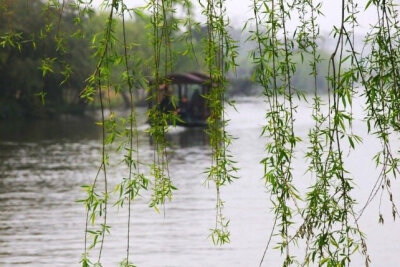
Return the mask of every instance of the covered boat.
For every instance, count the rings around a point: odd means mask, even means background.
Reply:
[[[162,112],[171,112],[178,115],[180,119],[176,123],[176,124],[189,127],[194,126],[205,126],[207,123],[207,118],[209,115],[209,109],[207,106],[204,96],[208,94],[210,89],[210,80],[208,76],[202,73],[192,72],[188,73],[177,73],[171,74],[162,79],[164,82],[158,86],[153,83],[150,84],[153,97],[149,97],[149,107],[153,107],[154,105],[158,104]]]

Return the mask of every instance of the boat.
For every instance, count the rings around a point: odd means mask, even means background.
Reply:
[[[168,75],[161,80],[165,82],[157,86],[154,81],[150,83],[152,97],[148,97],[148,104],[150,109],[156,104],[162,112],[178,114],[179,119],[175,121],[177,125],[188,127],[203,127],[207,125],[207,119],[210,113],[209,107],[207,105],[207,100],[203,97],[209,93],[211,84],[210,79],[206,74],[195,72],[191,72],[187,73],[174,73]]]

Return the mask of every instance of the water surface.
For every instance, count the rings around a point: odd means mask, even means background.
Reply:
[[[265,156],[264,147],[266,140],[260,137],[261,128],[264,123],[264,103],[256,98],[241,99],[237,106],[238,112],[231,110],[229,132],[236,137],[231,150],[238,163],[240,179],[222,190],[222,198],[226,201],[224,213],[230,220],[231,243],[222,247],[214,246],[208,236],[215,219],[215,188],[204,184],[206,177],[204,171],[210,163],[210,153],[207,138],[201,128],[189,129],[181,128],[173,129],[168,137],[174,147],[170,155],[170,170],[173,183],[180,189],[174,193],[173,201],[165,205],[165,216],[148,207],[150,195],[146,194],[132,205],[132,218],[131,259],[139,266],[258,266],[265,245],[273,223],[273,217],[269,197],[262,178],[263,169],[259,162]],[[93,182],[100,160],[101,130],[90,119],[70,119],[59,121],[9,122],[0,124],[0,266],[78,266],[83,249],[85,214],[84,207],[75,201],[85,196],[79,186]],[[384,197],[383,208],[386,220],[384,227],[378,224],[378,200],[374,202],[359,223],[366,234],[373,266],[397,266],[400,253],[400,227],[398,223],[393,223],[390,217],[390,209]],[[353,127],[354,131],[364,137],[364,143],[347,157],[346,166],[352,173],[357,185],[353,194],[361,203],[365,201],[377,175],[372,158],[380,145],[374,138],[366,137],[364,123],[356,122]],[[103,258],[103,266],[115,266],[125,257],[127,209],[110,208],[109,222],[112,226],[111,235],[106,236]],[[294,166],[295,182],[300,191],[310,186],[311,176],[305,173],[307,166],[303,156],[308,144],[304,141],[298,144]],[[296,123],[296,132],[305,140],[309,128],[312,124],[308,104],[301,104]],[[126,169],[118,164],[123,155],[110,151],[113,160],[109,169],[110,189],[126,175]],[[142,160],[151,160],[152,150],[148,138],[142,130],[140,138]],[[278,251],[270,250],[267,255],[264,266],[279,266],[282,260]],[[362,266],[362,257],[355,256],[352,266]],[[398,204],[399,181],[394,181],[394,191]],[[355,105],[355,113],[359,118],[363,118],[362,109]],[[300,243],[297,253],[301,255],[303,248]],[[139,128],[143,130],[147,127],[143,124]]]

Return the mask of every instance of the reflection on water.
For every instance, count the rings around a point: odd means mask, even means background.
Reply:
[[[132,239],[131,244],[133,261],[139,266],[257,266],[272,224],[272,216],[268,197],[262,179],[262,167],[258,162],[263,158],[265,140],[259,137],[261,127],[264,122],[264,104],[254,99],[238,102],[237,108],[239,112],[230,111],[231,121],[229,131],[237,138],[232,147],[232,152],[240,168],[240,179],[222,190],[222,197],[225,201],[225,215],[231,219],[230,227],[232,243],[222,247],[215,247],[207,237],[215,219],[215,191],[212,185],[208,187],[203,184],[207,175],[203,173],[210,161],[210,153],[206,136],[202,128],[173,128],[167,138],[174,148],[170,155],[170,170],[173,183],[180,189],[174,193],[173,201],[165,206],[166,217],[147,207],[150,195],[146,194],[133,205]],[[100,129],[90,120],[80,119],[48,122],[25,122],[1,123],[0,140],[0,266],[78,266],[83,247],[85,211],[81,204],[74,202],[84,196],[79,185],[91,183],[100,161]],[[377,225],[377,205],[373,205],[360,223],[368,237],[370,254],[375,266],[397,266],[397,257],[400,252],[400,228],[387,217],[384,228]],[[348,159],[348,167],[354,175],[358,186],[355,193],[362,203],[367,197],[369,191],[364,188],[371,188],[376,174],[371,159],[378,145],[376,141],[365,138],[363,146]],[[110,212],[111,235],[106,236],[104,255],[104,266],[114,266],[125,257],[127,210],[114,208]],[[111,151],[113,160],[109,171],[110,188],[126,175],[126,170],[117,163],[122,156]],[[305,173],[306,165],[300,156],[294,165],[297,185],[301,190],[307,188],[311,179]],[[298,133],[305,139],[311,123],[306,106],[299,106]],[[142,132],[140,139],[143,161],[152,159],[152,151],[148,137]],[[273,250],[268,253],[265,266],[278,266],[281,262],[278,252]],[[365,134],[365,126],[356,123],[353,128],[361,135]],[[307,148],[307,143],[300,143],[298,153],[303,153]],[[362,259],[356,257],[352,265],[361,266]],[[388,216],[391,207],[384,207]],[[140,129],[147,128],[143,124]]]
[[[101,133],[93,120],[89,118],[71,118],[71,119],[59,121],[57,120],[30,121],[30,120],[0,122],[0,141],[17,142],[24,142],[22,143],[30,142],[53,141],[58,142],[61,140],[67,139],[70,141],[76,141],[81,142],[84,140],[100,138]]]
[[[208,139],[205,133],[204,132],[205,129],[200,127],[186,128],[180,127],[179,126],[175,129],[171,129],[170,133],[167,136],[167,141],[173,146],[171,147],[176,147],[180,149],[185,148],[201,146],[206,146],[209,144]]]

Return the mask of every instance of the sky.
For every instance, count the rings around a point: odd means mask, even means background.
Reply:
[[[226,0],[227,12],[231,22],[231,26],[237,28],[242,28],[244,24],[252,15],[252,9],[251,7],[253,0]],[[341,0],[320,0],[322,3],[322,11],[325,16],[320,18],[319,23],[321,27],[321,33],[326,34],[330,32],[334,25],[338,25],[340,21],[341,11]],[[366,0],[355,0],[359,7],[360,14],[358,15],[358,19],[360,26],[356,31],[361,34],[368,32],[368,26],[376,20],[376,16],[371,8],[364,12]],[[125,0],[125,3],[130,7],[139,7],[145,5],[146,1],[144,0]],[[204,21],[205,19],[201,14],[198,4],[195,12],[196,16],[199,21]],[[98,6],[103,0],[93,0],[94,6]],[[292,24],[291,22],[293,28],[296,22],[294,17]],[[196,4],[198,0],[193,0]]]
[[[341,0],[320,0],[322,3],[322,12],[325,16],[321,18],[319,23],[323,32],[330,32],[333,26],[340,24],[341,10]],[[233,25],[242,25],[248,18],[252,16],[252,12],[251,7],[253,0],[227,0],[227,8]],[[368,25],[375,20],[376,17],[372,9],[362,12],[359,15],[360,31],[364,32],[368,29]],[[359,10],[364,11],[367,0],[354,0],[359,3]]]

